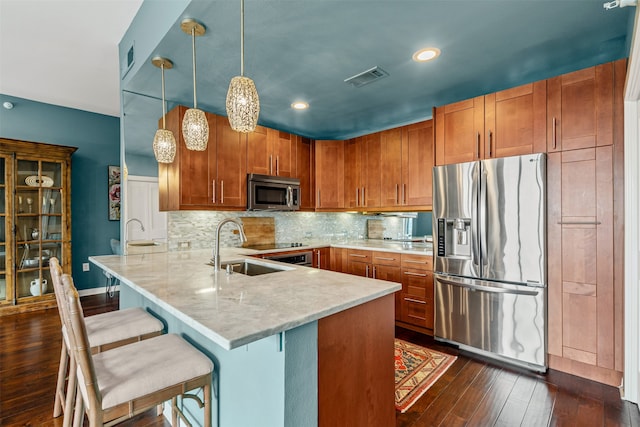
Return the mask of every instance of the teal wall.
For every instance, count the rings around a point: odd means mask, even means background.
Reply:
[[[80,290],[105,285],[105,278],[95,266],[90,272],[82,272],[82,262],[88,262],[88,256],[95,255],[111,254],[109,239],[119,237],[119,221],[108,221],[107,178],[107,166],[120,164],[120,118],[109,116],[32,101],[0,94],[0,105],[7,100],[15,105],[10,111],[0,107],[0,137],[20,140],[78,147],[72,158],[72,272],[76,285]]]
[[[158,164],[153,155],[149,156],[138,155],[127,153],[125,156],[125,162],[127,166],[128,175],[147,176],[154,177],[158,177]]]

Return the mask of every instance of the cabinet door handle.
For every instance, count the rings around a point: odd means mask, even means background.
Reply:
[[[273,167],[272,163],[273,157],[272,155],[269,155],[269,174],[272,175],[273,175]]]
[[[552,122],[552,145],[553,149],[556,149],[557,144],[556,133],[556,126],[557,122],[556,117],[553,117]]]
[[[405,296],[404,300],[410,302],[422,304],[426,304],[426,301],[423,301],[411,298],[406,298]]]
[[[602,223],[599,221],[560,221],[556,224],[563,225],[599,225]]]
[[[397,183],[395,187],[396,194],[395,198],[396,200],[396,204],[399,204],[399,187]]]
[[[407,192],[406,191],[406,184],[403,184],[402,187],[402,197],[403,203],[401,203],[405,205],[407,204],[406,197]]]
[[[404,274],[406,275],[422,277],[427,277],[427,274],[416,273],[412,272],[405,271]]]
[[[212,187],[213,191],[212,192],[213,194],[212,199],[212,203],[215,204],[216,202],[216,179],[212,180]]]
[[[363,185],[362,190],[362,199],[361,204],[362,206],[366,206],[366,197],[365,188]]]
[[[488,132],[489,151],[489,158],[490,158],[494,157],[492,155],[492,132],[490,129]]]
[[[353,257],[366,258],[366,255],[356,254],[349,254],[350,257]]]
[[[480,157],[480,139],[481,135],[480,132],[477,132],[476,155],[476,159],[479,159]]]
[[[356,207],[359,206],[359,188],[356,188],[356,194],[355,203]]]
[[[224,204],[224,182],[225,181],[221,180],[221,192],[220,203],[223,204]]]
[[[317,268],[320,269],[321,267],[321,254],[319,250],[317,252]]]
[[[367,277],[368,279],[369,275],[369,265],[366,265],[365,277]]]
[[[376,279],[376,268],[377,267],[373,266],[373,273],[372,278],[375,279]]]
[[[276,175],[279,176],[279,156],[276,156]]]

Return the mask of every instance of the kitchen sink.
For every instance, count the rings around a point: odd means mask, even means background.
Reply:
[[[284,271],[294,269],[292,268],[283,266],[267,264],[244,259],[246,260],[238,260],[225,262],[221,263],[221,271],[230,271],[230,272],[243,274],[249,276],[254,276]],[[208,264],[213,266],[213,262],[209,262]]]

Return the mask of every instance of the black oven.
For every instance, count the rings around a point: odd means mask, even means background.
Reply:
[[[284,177],[253,174],[248,174],[247,179],[247,210],[265,210],[288,211],[300,210],[300,180],[295,178],[290,178]]]
[[[286,263],[312,267],[312,251],[304,251],[302,252],[289,253],[279,254],[272,254],[262,257],[265,259],[277,261]]]

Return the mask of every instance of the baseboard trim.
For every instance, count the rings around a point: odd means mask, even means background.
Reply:
[[[103,294],[107,293],[109,288],[108,288],[104,286],[100,286],[102,287],[92,288],[88,289],[78,290],[78,294],[82,297],[86,296]],[[116,292],[120,290],[120,285],[116,285],[111,287],[112,290]]]

